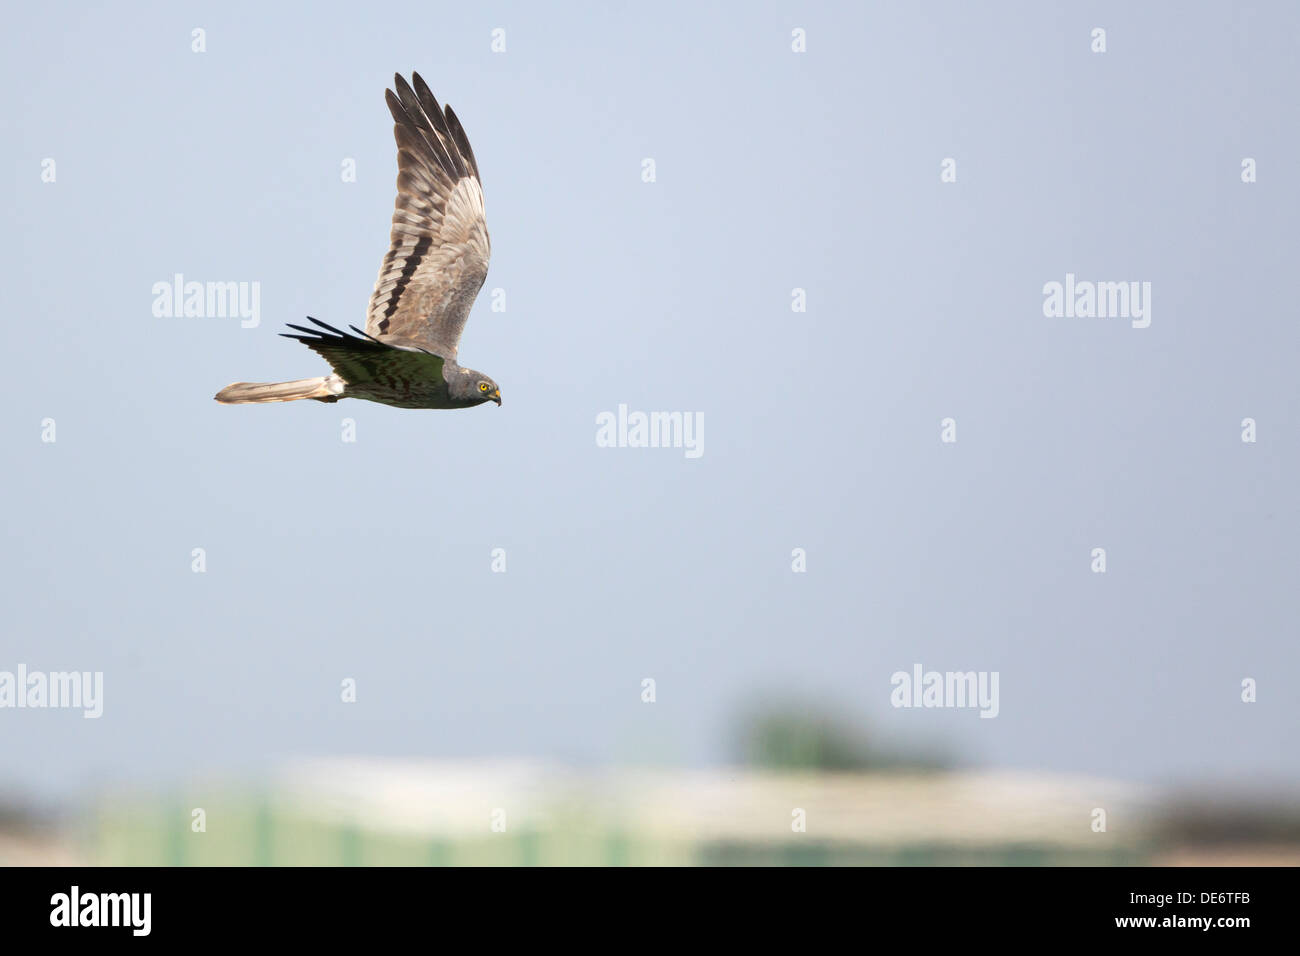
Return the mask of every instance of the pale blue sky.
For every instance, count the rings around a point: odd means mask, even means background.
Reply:
[[[12,196],[0,245],[9,320],[1,429],[7,454],[0,669],[103,670],[105,714],[0,710],[0,788],[65,796],[94,781],[170,782],[196,772],[247,773],[299,754],[521,755],[584,763],[723,761],[730,716],[767,698],[803,695],[835,705],[892,739],[942,738],[973,763],[1153,780],[1300,780],[1297,623],[1296,158],[1300,153],[1294,4],[735,4],[631,6],[393,3],[37,6],[10,9],[2,40],[3,161]],[[500,381],[505,404],[457,412],[405,411],[359,402],[222,408],[211,397],[225,383],[319,375],[322,361],[276,332],[306,316],[360,325],[388,235],[396,166],[384,87],[414,68],[461,117],[481,165],[494,251],[487,287],[506,289],[507,312],[476,304],[460,359]],[[1066,276],[1152,282],[1152,323],[1043,318],[1041,286]],[[892,710],[890,674],[913,667],[1000,672],[1000,712]],[[596,447],[595,415],[618,407],[703,413],[705,453]],[[179,272],[192,279],[261,282],[261,321],[153,317],[151,286]],[[1239,702],[1242,678],[1259,680],[1259,702]],[[957,444],[940,444],[939,421],[957,419]],[[1259,182],[1240,182],[1241,158],[1257,158]],[[657,679],[658,703],[640,703],[641,678]],[[1108,549],[1107,574],[1090,573],[1092,548]],[[358,680],[358,703],[338,702],[344,677]],[[790,572],[793,547],[808,549],[808,573]],[[808,53],[790,52],[792,28],[807,29]],[[958,182],[939,183],[943,158],[957,159]],[[1089,52],[1095,26],[1107,29],[1108,53]],[[495,547],[507,548],[508,573],[490,573]],[[339,181],[343,158],[356,158],[358,182]],[[1239,440],[1246,416],[1258,420],[1258,443]],[[792,288],[807,289],[808,312],[791,312]],[[192,28],[206,29],[207,53],[190,52]],[[190,572],[194,547],[207,549],[207,573]],[[40,442],[43,418],[57,421],[57,443]],[[340,441],[342,418],[356,419],[357,442]],[[642,158],[656,160],[657,182],[641,182]],[[495,27],[505,28],[507,53],[490,52]],[[57,161],[57,182],[40,182],[45,157]]]

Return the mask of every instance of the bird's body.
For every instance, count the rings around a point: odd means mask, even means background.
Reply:
[[[456,360],[460,337],[474,300],[486,277],[490,252],[478,167],[465,133],[451,108],[441,109],[419,74],[413,74],[413,87],[397,75],[397,93],[386,91],[386,99],[395,122],[399,172],[389,251],[385,256],[371,298],[365,331],[352,327],[353,335],[311,318],[316,329],[293,325],[291,337],[307,345],[327,360],[333,370],[331,375],[283,383],[234,383],[217,394],[215,400],[227,404],[278,402],[311,399],[326,402],[356,398],[404,408],[460,409],[502,400],[498,385],[487,375],[460,366]]]

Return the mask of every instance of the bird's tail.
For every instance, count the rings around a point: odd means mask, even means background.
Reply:
[[[306,399],[314,399],[326,402],[334,402],[338,400],[340,388],[331,380],[333,376],[312,378],[280,383],[235,383],[226,387],[215,395],[215,401],[225,404],[284,402]]]

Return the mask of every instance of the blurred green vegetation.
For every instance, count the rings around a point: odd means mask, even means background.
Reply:
[[[870,735],[864,725],[821,704],[790,700],[775,705],[769,704],[741,713],[736,720],[733,733],[735,758],[743,765],[777,771],[868,772],[935,772],[952,769],[955,761],[936,744],[919,744],[913,747],[881,744]]]

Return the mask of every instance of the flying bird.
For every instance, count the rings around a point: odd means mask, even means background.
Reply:
[[[235,383],[219,391],[214,399],[224,404],[280,402],[308,399],[326,402],[352,397],[404,408],[468,408],[488,402],[502,403],[499,385],[489,376],[457,364],[458,345],[473,303],[487,275],[490,251],[480,176],[467,136],[451,107],[441,108],[419,73],[414,73],[411,85],[400,75],[395,76],[396,93],[386,89],[386,102],[395,122],[394,134],[398,149],[397,195],[388,251],[383,259],[370,301],[364,332],[350,325],[353,335],[308,317],[317,328],[288,324],[295,333],[281,333],[310,347],[329,363],[332,374],[281,383]]]

